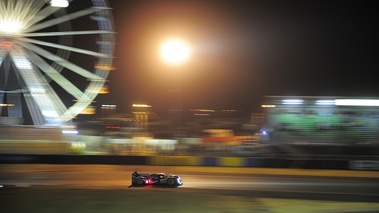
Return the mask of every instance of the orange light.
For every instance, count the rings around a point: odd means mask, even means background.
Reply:
[[[95,68],[99,70],[103,70],[112,71],[117,69],[114,67],[109,67],[108,65],[104,64],[97,64],[96,63]]]

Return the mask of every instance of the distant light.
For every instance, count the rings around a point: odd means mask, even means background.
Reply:
[[[191,109],[191,111],[198,112],[216,112],[216,110],[212,109]]]
[[[261,105],[262,108],[274,108],[277,106],[275,105]]]
[[[134,104],[131,106],[135,107],[146,108],[150,108],[151,106],[152,105],[140,104]]]
[[[283,99],[282,102],[284,104],[290,104],[292,105],[303,104],[303,100],[299,99]]]
[[[210,114],[205,114],[204,114],[197,113],[193,115],[197,116],[210,116]]]
[[[379,106],[379,100],[371,99],[336,99],[335,101],[335,105],[344,106]]]
[[[105,85],[99,89],[98,94],[108,94],[109,92],[108,86],[106,85]]]
[[[109,19],[103,16],[91,16],[92,21],[93,20],[100,21],[106,21]]]
[[[237,112],[237,110],[230,109],[232,110],[228,109],[230,110],[222,110],[222,112]]]
[[[15,106],[15,104],[0,104],[1,107],[11,107]]]
[[[116,70],[116,68],[114,67],[109,67],[109,65],[107,64],[97,64],[96,63],[95,68],[101,70],[105,70],[109,71]]]
[[[76,130],[62,130],[62,133],[65,134],[78,134],[78,131]]]
[[[119,129],[122,127],[118,126],[112,125],[108,125],[104,127],[107,129]]]
[[[82,142],[74,142],[70,144],[72,145],[71,146],[74,148],[86,148],[86,144]]]
[[[101,109],[116,109],[117,107],[117,105],[113,104],[103,104],[101,107]]]
[[[335,100],[317,100],[316,103],[316,105],[335,105]]]
[[[51,0],[50,3],[51,6],[54,7],[68,7],[69,5],[69,4],[68,0]]]
[[[89,115],[96,114],[96,110],[95,107],[91,106],[89,106],[85,108],[80,112],[80,114],[84,114]]]

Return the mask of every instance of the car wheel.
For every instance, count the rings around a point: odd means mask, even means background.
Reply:
[[[136,178],[136,182],[138,185],[142,185],[143,183],[143,179],[139,178],[137,180]]]
[[[171,186],[175,184],[175,179],[168,179],[167,183],[169,183],[167,184]]]

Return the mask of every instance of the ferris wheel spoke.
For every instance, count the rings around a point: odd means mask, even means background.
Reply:
[[[8,54],[7,52],[3,51],[0,50],[0,67],[3,67],[2,72],[0,72],[0,87],[4,89],[5,89],[6,85],[7,87],[8,82],[8,78],[10,70],[10,61],[8,60],[4,60],[5,58]],[[1,49],[1,45],[0,47]],[[3,92],[5,92],[4,90]]]
[[[53,14],[57,11],[61,9],[60,7],[46,7],[41,10],[31,19],[27,22],[25,23],[26,27],[29,27],[38,22],[44,19]]]
[[[57,71],[46,62],[39,56],[33,52],[31,51],[27,51],[27,53],[33,64],[35,65],[59,85],[68,93],[75,97],[77,99],[88,99],[84,93]]]
[[[7,54],[7,52],[3,51],[1,51],[3,47],[1,45],[0,48],[0,68],[1,66],[1,65],[4,59]]]
[[[91,31],[76,31],[58,32],[54,32],[36,33],[30,33],[22,34],[23,36],[30,37],[36,37],[53,36],[58,36],[75,35],[83,35],[100,34],[116,34],[112,31],[100,30],[95,30]]]
[[[53,124],[60,124],[61,122],[60,116],[67,110],[65,106],[59,97],[39,71],[35,68],[27,57],[25,51],[20,47],[16,48],[13,48],[10,54],[15,66],[20,74],[34,100],[40,109],[42,114],[46,119],[48,123]]]
[[[96,57],[112,57],[109,55],[93,51],[68,46],[57,44],[49,42],[45,42],[37,40],[25,38],[18,38],[18,40],[31,43],[37,44],[41,45],[55,48],[59,49],[66,50],[79,53]]]
[[[28,27],[27,23],[31,21],[36,15],[44,5],[44,2],[42,1],[28,1],[28,3],[18,4],[17,5],[17,11],[15,11],[14,15],[19,15],[20,19],[22,22],[24,26],[24,28],[26,28]]]
[[[92,7],[85,10],[83,10],[70,14],[47,21],[30,27],[26,30],[23,32],[32,32],[43,29],[53,26],[78,18],[91,14],[99,10],[99,8],[93,7]]]
[[[30,94],[31,93],[24,93],[25,101],[27,105],[29,110],[30,110],[30,114],[33,121],[34,125],[41,126],[45,123],[44,120],[45,120],[43,114],[42,116],[42,112],[39,109],[37,104],[34,100]]]
[[[92,103],[88,101],[84,101],[78,100],[78,103],[77,103],[73,106],[68,109],[61,117],[65,120],[70,120],[77,115],[77,112],[81,112]]]
[[[76,65],[70,62],[39,47],[38,46],[26,43],[21,43],[21,45],[28,49],[29,49],[38,54],[68,69],[86,78],[91,79],[99,80],[101,81],[105,79],[95,74]]]
[[[31,95],[29,90],[25,89],[21,91],[22,92],[24,96],[26,104],[30,112],[31,117],[33,121],[34,125],[43,125],[45,120],[40,109],[39,110],[38,105]],[[19,81],[21,87],[23,88],[27,88],[24,81]]]

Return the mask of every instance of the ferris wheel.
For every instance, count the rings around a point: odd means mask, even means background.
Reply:
[[[56,126],[64,124],[70,121],[87,108],[104,88],[109,73],[112,69],[114,46],[114,37],[112,14],[106,0],[0,0],[0,118],[13,118],[22,120],[28,115],[34,125],[41,125]]]

